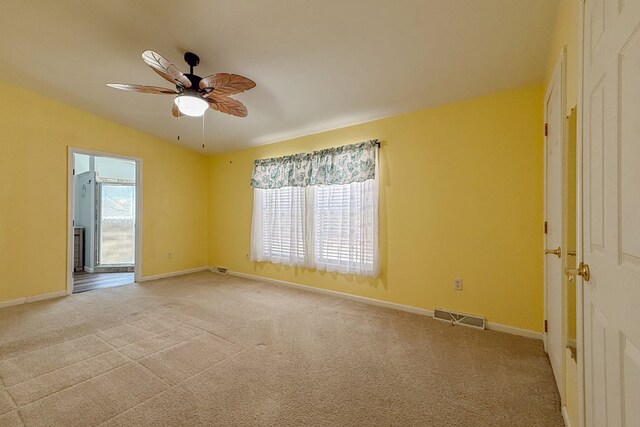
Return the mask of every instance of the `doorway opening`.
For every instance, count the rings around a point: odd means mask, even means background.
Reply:
[[[139,250],[140,244],[139,221],[141,197],[139,193],[140,163],[139,159],[134,159],[70,148],[69,159],[70,169],[69,188],[70,204],[69,214],[71,225],[70,229],[68,293],[78,293],[98,289],[131,284],[135,282],[139,268]]]

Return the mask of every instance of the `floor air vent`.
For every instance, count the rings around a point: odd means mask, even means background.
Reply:
[[[221,274],[227,274],[228,270],[227,268],[223,267],[216,267],[214,271]]]
[[[457,324],[481,329],[485,329],[485,318],[466,314],[452,312],[440,309],[435,309],[433,317],[436,319],[444,321],[449,322],[453,325]]]

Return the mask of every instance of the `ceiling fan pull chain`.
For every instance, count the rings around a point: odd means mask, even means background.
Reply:
[[[204,142],[205,124],[205,116],[203,113],[202,118],[202,147],[204,150],[205,146]]]
[[[179,115],[177,118],[176,124],[177,132],[177,140],[180,141],[180,129],[179,125],[180,117]]]

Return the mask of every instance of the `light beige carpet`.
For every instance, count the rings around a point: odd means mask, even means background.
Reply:
[[[558,396],[548,360],[539,341],[499,333],[452,326],[422,316],[393,311],[320,294],[205,272],[143,284],[93,291],[56,300],[0,309],[0,426],[58,426],[226,425],[305,426],[562,426]]]

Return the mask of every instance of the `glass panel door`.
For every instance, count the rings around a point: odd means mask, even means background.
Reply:
[[[100,203],[98,227],[99,233],[99,239],[98,264],[103,265],[112,265],[133,264],[135,252],[135,185],[130,185],[100,183]]]

